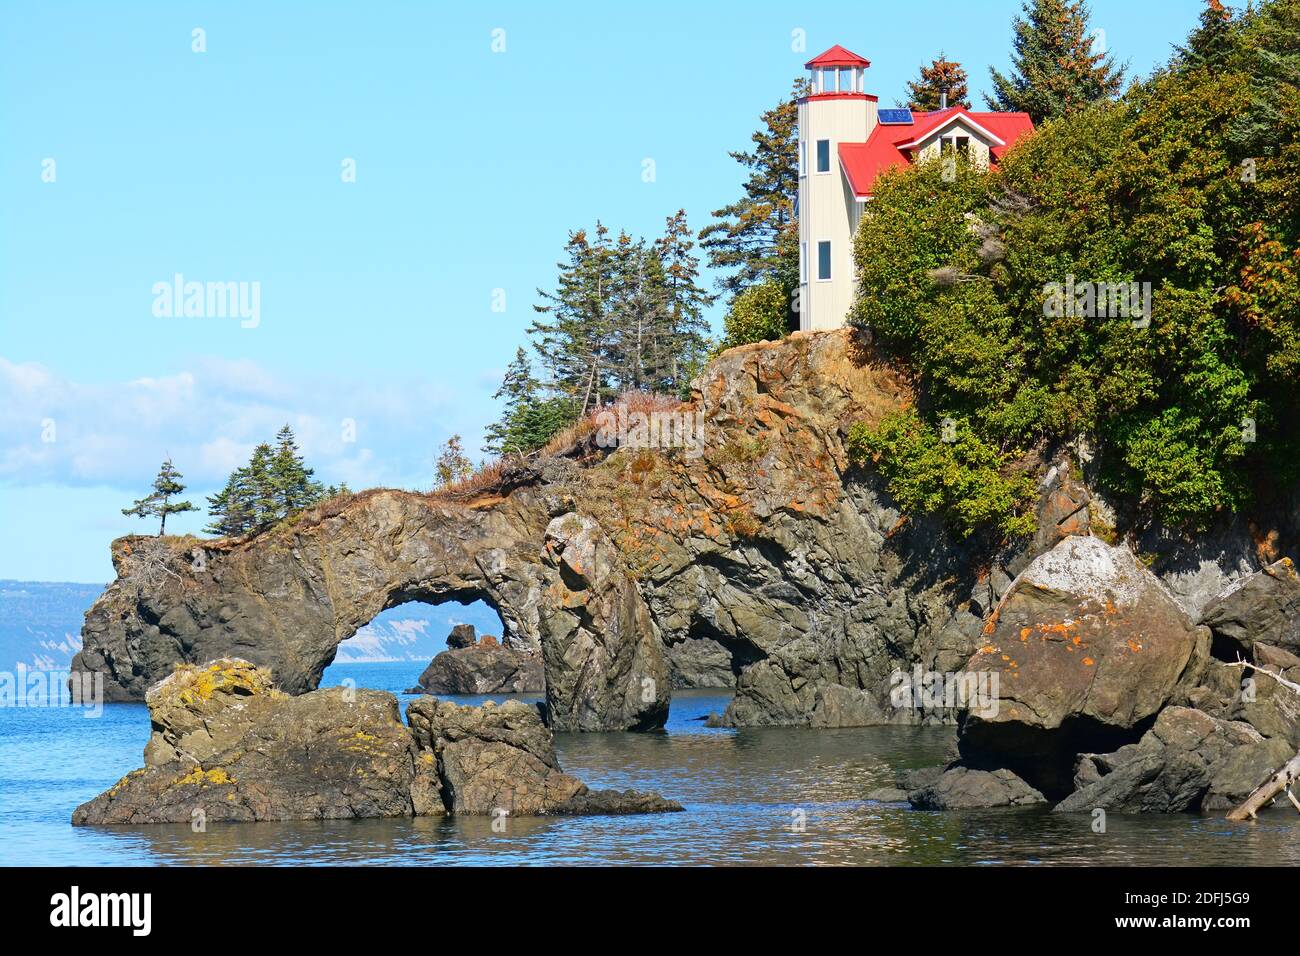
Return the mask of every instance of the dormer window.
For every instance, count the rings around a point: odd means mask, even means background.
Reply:
[[[944,152],[953,151],[967,157],[970,157],[970,140],[967,135],[951,134],[941,137],[941,147]]]

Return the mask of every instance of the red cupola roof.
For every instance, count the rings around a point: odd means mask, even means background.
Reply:
[[[835,45],[804,65],[808,69],[824,67],[858,67],[865,68],[870,66],[870,62],[839,45]]]

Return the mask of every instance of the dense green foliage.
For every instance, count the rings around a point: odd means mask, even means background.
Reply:
[[[346,485],[326,487],[313,478],[313,470],[306,467],[292,430],[287,424],[277,433],[275,448],[266,442],[256,446],[247,465],[232,472],[225,487],[216,495],[208,498],[211,523],[206,532],[228,536],[237,536],[264,530],[314,504],[348,491]]]
[[[926,477],[947,454],[963,472],[1015,476],[1014,460],[1035,449],[1087,437],[1108,488],[1134,504],[1134,518],[1200,526],[1219,510],[1240,508],[1250,499],[1252,474],[1291,474],[1299,455],[1300,321],[1300,0],[1276,0],[1238,18],[1208,47],[1196,36],[1171,64],[1115,102],[1102,102],[1045,125],[990,174],[957,158],[955,175],[944,177],[945,163],[928,163],[887,177],[857,234],[859,298],[851,321],[873,330],[883,345],[912,364],[921,387],[918,425],[890,422],[857,436],[860,455],[880,455],[899,500],[948,512],[962,526],[973,514],[1010,532],[1029,499],[1027,493],[991,512],[1002,491],[972,502],[964,489],[981,487],[956,476],[935,492]],[[1056,293],[1063,287],[1090,291],[1131,282],[1150,283],[1150,315]],[[924,436],[945,416],[963,424],[963,440],[982,451],[927,451]],[[1219,70],[1196,65],[1215,44],[1227,44]]]
[[[151,493],[143,499],[136,500],[130,508],[122,509],[123,515],[142,518],[151,517],[160,517],[159,535],[165,534],[165,523],[168,515],[199,510],[189,501],[172,501],[184,492],[185,486],[180,480],[184,477],[174,466],[169,457],[162,464],[153,484]]]
[[[891,493],[904,513],[942,512],[956,532],[965,537],[988,525],[1009,537],[1033,531],[1033,516],[1022,512],[1021,504],[1035,490],[1033,477],[1013,470],[1005,474],[1011,457],[997,452],[973,433],[967,423],[947,419],[936,429],[922,419],[914,409],[909,408],[889,416],[874,429],[860,423],[849,430],[849,452],[859,461],[871,458],[889,483]]]
[[[775,341],[781,339],[787,332],[788,297],[786,291],[774,280],[770,279],[746,289],[736,296],[725,320],[725,330],[722,347],[727,348],[760,341]]]
[[[1064,116],[1076,109],[1119,92],[1123,81],[1124,68],[1116,66],[1109,55],[1094,48],[1094,36],[1088,27],[1089,11],[1083,0],[1024,0],[1023,16],[1014,19],[1013,73],[1007,77],[994,68],[990,70],[994,94],[986,98],[991,109],[1028,112],[1035,123]]]

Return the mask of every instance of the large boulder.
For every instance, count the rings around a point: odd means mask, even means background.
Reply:
[[[440,695],[475,695],[499,693],[541,693],[544,689],[542,660],[540,652],[516,650],[496,643],[483,642],[439,652],[418,678],[418,686],[407,692]]]
[[[998,706],[965,714],[960,730],[959,745],[963,762],[975,768],[1009,768],[1051,797],[1071,790],[1073,757],[1079,752],[1112,749],[1139,737],[1162,707],[1181,690],[1196,683],[1208,660],[1209,633],[1195,626],[1163,586],[1124,546],[1109,546],[1096,537],[1068,537],[1030,563],[1015,580],[984,626],[984,642],[967,663],[967,671],[993,671],[998,676]]]
[[[1077,789],[1054,808],[1062,812],[1089,812],[1098,808],[1119,812],[1165,812],[1226,810],[1237,805],[1271,773],[1294,754],[1294,747],[1281,738],[1265,738],[1246,722],[1221,720],[1193,708],[1170,706],[1161,712],[1153,727],[1138,741],[1110,754],[1080,754],[1074,778]]]
[[[292,697],[273,687],[270,673],[240,659],[224,659],[200,666],[184,666],[147,693],[153,730],[145,751],[145,766],[126,775],[109,790],[74,810],[73,824],[126,824],[357,818],[492,812],[498,809],[518,815],[576,813],[635,813],[682,809],[651,792],[594,792],[558,767],[551,734],[534,709],[512,701],[503,707],[462,707],[422,697],[410,706],[410,727],[403,725],[395,696],[382,692],[337,687]]]
[[[935,779],[906,794],[908,800],[916,809],[937,810],[951,810],[1033,805],[1047,802],[1043,795],[1009,770],[983,771],[958,766],[947,769]]]
[[[446,640],[447,645],[449,649],[460,649],[475,645],[478,641],[475,628],[473,624],[462,623],[453,626]]]
[[[620,561],[615,548],[593,517],[571,512],[551,520],[545,535],[546,599],[540,608],[548,722],[555,730],[641,730],[662,727],[667,719],[671,688],[662,642],[637,586]]]
[[[1282,558],[1241,580],[1207,605],[1200,620],[1213,631],[1216,639],[1223,639],[1242,649],[1250,649],[1258,640],[1294,653],[1300,650],[1300,576],[1290,558]]]
[[[334,688],[293,697],[271,689],[271,674],[244,661],[225,659],[201,666],[182,667],[148,693],[153,732],[145,752],[145,766],[128,774],[112,788],[74,811],[73,824],[123,824],[390,817],[443,812],[430,774],[417,766],[415,746],[392,693]]]
[[[653,794],[630,791],[591,791],[585,784],[561,770],[554,749],[552,733],[542,722],[536,708],[517,701],[471,707],[425,697],[412,702],[407,712],[411,730],[424,760],[434,760],[449,811],[458,814],[488,815],[501,812],[513,815],[656,812],[682,810],[681,806]]]

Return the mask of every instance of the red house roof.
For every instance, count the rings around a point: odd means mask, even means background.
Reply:
[[[836,45],[804,64],[806,68],[825,67],[869,67],[871,62],[857,55],[839,45]]]
[[[911,124],[880,124],[875,127],[865,143],[841,143],[838,149],[841,165],[857,198],[869,197],[878,177],[892,168],[910,165],[913,160],[912,152],[926,140],[959,120],[967,127],[986,138],[990,145],[990,165],[994,168],[1009,148],[1034,130],[1027,112],[973,112],[960,107],[951,107],[944,110],[914,114]]]

